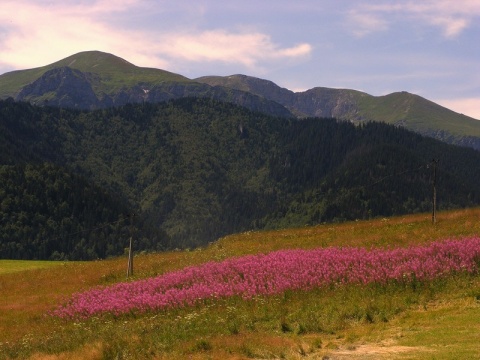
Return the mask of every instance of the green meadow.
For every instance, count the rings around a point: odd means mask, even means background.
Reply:
[[[259,296],[247,301],[237,297],[205,300],[195,306],[120,316],[107,315],[86,320],[62,320],[48,315],[49,311],[66,302],[73,293],[100,286],[152,277],[193,265],[256,253],[266,253],[281,249],[355,246],[369,248],[406,247],[440,240],[476,236],[480,233],[480,208],[438,213],[436,225],[431,223],[431,214],[425,214],[270,231],[249,232],[227,236],[205,247],[194,250],[137,255],[134,259],[134,276],[126,281],[127,258],[123,257],[91,262],[33,262],[0,261],[0,359],[317,359],[480,359],[480,276],[476,274],[452,274],[435,280],[400,283],[327,286],[310,291],[289,291],[275,296]]]
[[[48,261],[18,260],[0,260],[0,275],[15,272],[31,270],[42,269],[49,268],[55,266],[62,265],[62,263],[57,261]]]

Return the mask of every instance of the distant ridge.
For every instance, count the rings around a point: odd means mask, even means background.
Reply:
[[[270,81],[242,75],[222,76],[208,76],[195,79],[195,81],[206,83],[213,86],[223,86],[236,89],[241,89],[277,102],[283,105],[298,117],[330,117],[354,122],[377,121],[404,127],[421,134],[433,137],[446,142],[480,149],[480,121],[462,114],[457,113],[419,96],[404,91],[376,97],[360,91],[345,89],[337,89],[318,87],[301,92],[294,92],[276,85]]]
[[[448,143],[470,147],[480,150],[480,122],[470,117],[457,113],[419,96],[405,92],[397,92],[383,96],[373,96],[360,91],[319,87],[296,93],[281,87],[270,81],[240,74],[228,76],[206,76],[193,79],[189,79],[181,75],[158,69],[137,66],[117,56],[99,51],[85,51],[70,56],[49,65],[32,69],[15,71],[0,75],[0,99],[11,97],[19,101],[25,101],[38,105],[46,105],[90,110],[124,105],[128,103],[159,102],[186,97],[204,97],[228,102],[271,115],[277,116],[305,118],[310,117],[331,117],[356,123],[371,121],[378,121],[400,126],[424,135],[430,136]]]

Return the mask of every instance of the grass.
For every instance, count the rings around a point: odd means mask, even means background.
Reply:
[[[163,82],[176,82],[180,83],[189,82],[191,81],[183,76],[159,69],[140,67],[134,65],[120,58],[110,54],[97,51],[85,51],[70,56],[52,64],[32,69],[22,70],[5,74],[0,77],[2,85],[0,92],[0,98],[4,98],[9,96],[13,96],[23,87],[39,78],[46,72],[54,68],[67,66],[84,72],[97,74],[100,80],[92,83],[96,95],[109,94],[125,87],[141,84],[148,88]]]
[[[480,136],[480,124],[465,115],[456,113],[437,104],[413,94],[403,92],[400,92],[378,97],[370,96],[357,96],[356,98],[360,112],[366,118],[377,121],[381,121],[392,124],[399,124],[413,131],[421,133],[433,133],[439,130],[447,132],[455,137],[472,136],[476,137]]]
[[[0,275],[15,272],[48,268],[55,266],[62,265],[62,263],[57,261],[39,261],[17,260],[0,260]]]
[[[292,359],[319,359],[326,357],[337,359],[445,359],[458,358],[479,359],[480,278],[476,276],[458,275],[423,283],[358,286],[333,286],[308,292],[290,292],[272,297],[257,297],[250,301],[244,301],[239,298],[209,300],[192,307],[135,315],[95,318],[85,321],[65,321],[46,316],[47,312],[66,300],[72,293],[125,280],[127,258],[118,258],[101,261],[60,263],[56,266],[33,269],[27,264],[18,264],[19,270],[0,273],[0,359],[227,359],[275,358]],[[480,231],[480,208],[439,213],[437,225],[432,225],[429,213],[384,219],[263,232],[248,232],[225,237],[203,249],[135,256],[135,279],[145,278],[188,266],[229,257],[288,248],[309,248],[333,246],[389,247],[424,243],[440,239],[478,235]]]

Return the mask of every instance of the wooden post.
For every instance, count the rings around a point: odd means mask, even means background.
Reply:
[[[133,240],[131,235],[130,239],[129,248],[128,261],[127,274],[127,278],[131,276],[133,276],[133,253],[132,244]]]
[[[436,167],[438,160],[433,159],[435,160],[431,161],[433,162],[433,191],[432,210],[432,223],[435,224],[436,222],[436,198]]]
[[[128,259],[127,274],[127,278],[131,276],[133,276],[133,223],[135,214],[132,214],[130,220],[130,233],[129,250]]]

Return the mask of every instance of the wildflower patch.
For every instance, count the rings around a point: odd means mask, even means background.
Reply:
[[[461,240],[447,240],[426,245],[392,249],[337,248],[333,247],[310,250],[285,250],[264,254],[252,255],[194,266],[153,278],[131,282],[119,283],[113,286],[101,287],[73,295],[70,301],[53,311],[53,315],[62,318],[83,319],[104,314],[120,315],[130,313],[141,313],[184,306],[190,306],[207,299],[223,298],[239,296],[245,299],[282,293],[288,290],[308,290],[333,284],[367,284],[374,283],[385,284],[392,281],[403,282],[430,280],[457,272],[477,273],[480,265],[480,236]]]

